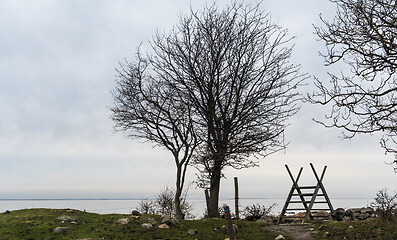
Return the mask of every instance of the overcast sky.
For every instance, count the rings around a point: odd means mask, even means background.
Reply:
[[[176,24],[181,13],[189,13],[190,6],[196,10],[201,9],[205,1],[197,0],[117,0],[113,1],[97,0],[35,0],[31,1],[15,0],[0,0],[0,198],[129,198],[152,197],[166,186],[174,187],[175,178],[175,166],[170,153],[139,141],[125,138],[122,133],[114,133],[109,108],[113,104],[110,92],[115,86],[115,69],[124,58],[133,60],[135,48],[141,43],[146,44],[156,30],[168,31]],[[320,173],[324,165],[329,166],[323,182],[331,198],[373,198],[379,189],[386,187],[397,191],[395,184],[397,176],[385,162],[390,162],[394,156],[386,155],[379,145],[379,136],[359,136],[355,139],[342,141],[337,137],[342,135],[338,129],[326,129],[312,121],[313,117],[321,118],[327,111],[319,106],[303,105],[301,111],[290,120],[290,125],[286,130],[286,138],[290,143],[287,150],[259,160],[261,167],[237,171],[227,168],[226,177],[221,184],[221,197],[233,197],[233,177],[238,175],[240,184],[240,197],[285,198],[292,184],[283,164],[288,164],[295,176],[300,166],[304,167],[302,183],[314,184],[315,180],[308,163],[313,162]],[[318,14],[322,13],[325,18],[332,19],[335,9],[327,0],[264,0],[260,7],[270,13],[273,21],[289,29],[291,36],[296,36],[292,61],[302,65],[302,70],[325,80],[330,69],[325,67],[317,52],[323,49],[323,43],[316,41],[312,24],[320,24]],[[189,197],[202,197],[203,191],[192,186]],[[195,172],[191,167],[187,182],[195,181]],[[221,7],[227,1],[217,1]],[[304,91],[311,89],[309,85]]]

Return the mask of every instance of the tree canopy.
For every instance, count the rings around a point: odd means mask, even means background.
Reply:
[[[163,128],[173,125],[174,120],[172,113],[176,112],[176,119],[182,118],[183,126],[187,125],[199,144],[195,149],[192,164],[201,171],[201,178],[210,192],[208,207],[208,214],[212,217],[218,216],[218,206],[220,182],[225,166],[238,169],[256,166],[257,162],[252,160],[251,156],[264,156],[285,148],[284,133],[288,118],[295,114],[299,109],[300,95],[297,88],[306,75],[299,72],[300,66],[290,62],[292,46],[287,30],[272,22],[269,15],[260,10],[260,5],[246,5],[235,2],[223,9],[218,9],[216,4],[206,6],[200,11],[192,11],[189,15],[181,16],[179,24],[169,33],[157,33],[150,44],[151,48],[144,57],[139,53],[131,73],[139,79],[147,79],[151,84],[134,87],[138,92],[128,90],[126,94],[128,100],[123,107],[129,108],[129,105],[138,105],[137,113],[120,126],[126,130],[132,129],[135,136],[147,138],[152,136],[152,129],[156,130],[152,139],[167,147],[167,142],[157,141],[159,135],[157,125]],[[160,96],[162,104],[158,104],[156,96]],[[162,110],[163,106],[167,107],[166,116]],[[147,100],[150,95],[148,105],[142,106]],[[150,114],[150,122],[145,119]],[[136,96],[144,95],[144,99]],[[142,89],[153,89],[148,91]]]
[[[331,0],[337,7],[336,18],[330,22],[321,18],[324,26],[315,28],[318,36],[326,45],[327,51],[322,54],[326,65],[332,65],[339,63],[348,65],[350,70],[339,75],[330,73],[330,85],[323,79],[316,79],[317,91],[308,97],[312,103],[332,106],[330,113],[325,120],[316,120],[327,127],[334,127],[344,129],[344,138],[351,138],[360,133],[369,133],[381,132],[385,135],[381,140],[381,146],[385,148],[387,152],[397,153],[397,117],[396,113],[397,107],[397,77],[396,73],[397,65],[397,2],[393,0]]]

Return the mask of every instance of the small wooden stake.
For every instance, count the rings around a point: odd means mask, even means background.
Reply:
[[[208,189],[205,189],[204,192],[205,192],[205,196],[207,209],[207,214],[208,216],[209,202],[209,194]]]
[[[238,188],[238,178],[236,177],[234,177],[235,194],[235,209],[236,219],[239,219],[239,203]]]
[[[227,230],[229,237],[230,240],[235,240],[236,238],[235,239],[235,234],[232,222],[230,213],[230,209],[229,206],[225,205],[224,208],[224,212],[227,224]]]

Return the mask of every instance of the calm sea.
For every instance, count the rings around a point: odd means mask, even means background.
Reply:
[[[33,199],[7,200],[0,200],[0,212],[23,209],[40,208],[64,209],[66,208],[102,214],[118,213],[123,214],[127,214],[138,207],[141,200],[139,199],[60,199],[42,200]],[[258,198],[243,198],[239,200],[240,212],[245,206],[249,206],[253,204],[258,204],[268,206],[273,204],[277,204],[273,210],[272,214],[277,214],[281,212],[285,202],[285,199]],[[334,208],[357,208],[369,206],[373,199],[360,198],[352,199],[337,199],[330,199]],[[205,199],[191,199],[187,201],[192,204],[194,209],[193,212],[197,219],[203,216],[205,208]],[[233,213],[234,210],[234,199],[220,199],[220,207],[224,204],[229,205]]]

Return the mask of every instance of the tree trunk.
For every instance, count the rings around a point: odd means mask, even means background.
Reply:
[[[208,216],[211,217],[219,217],[219,213],[218,209],[219,199],[220,181],[221,177],[221,167],[215,166],[215,170],[212,175],[211,178],[210,190],[210,194],[208,204]]]
[[[184,219],[184,216],[181,209],[181,199],[182,189],[178,188],[180,189],[176,189],[175,198],[175,217],[178,219]]]
[[[181,208],[181,198],[183,187],[183,181],[184,179],[182,175],[182,165],[178,165],[177,163],[177,174],[176,185],[176,189],[174,201],[175,205],[175,217],[178,219],[183,219],[184,217]]]

